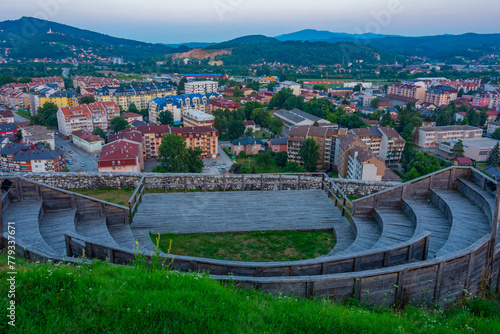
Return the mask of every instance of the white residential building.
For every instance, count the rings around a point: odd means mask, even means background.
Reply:
[[[198,94],[213,93],[217,93],[218,91],[219,83],[215,81],[196,81],[192,82],[189,82],[185,84],[185,94]]]

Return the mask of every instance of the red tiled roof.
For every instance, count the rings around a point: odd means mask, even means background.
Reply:
[[[471,164],[473,163],[471,159],[467,157],[460,157],[456,158],[456,159],[459,164]]]
[[[136,165],[137,160],[136,159],[139,155],[139,146],[141,145],[122,140],[119,140],[114,142],[104,145],[101,152],[98,162],[98,167],[125,166],[130,166]]]

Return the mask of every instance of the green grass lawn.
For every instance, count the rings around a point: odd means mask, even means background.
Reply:
[[[253,167],[255,167],[255,173],[257,174],[274,173],[286,173],[285,167],[281,167],[277,166],[276,162],[273,158],[270,165],[266,167],[264,164],[260,165],[256,162],[256,156],[248,156],[243,158],[238,158],[237,157],[236,162],[248,167],[249,165],[249,159],[250,161],[250,170],[252,171]]]
[[[355,302],[336,302],[326,298],[307,299],[291,297],[267,295],[262,292],[236,288],[231,285],[224,286],[206,275],[181,273],[170,271],[149,271],[139,268],[111,266],[97,260],[91,266],[28,262],[20,258],[16,259],[15,299],[9,298],[7,255],[0,253],[0,278],[1,310],[0,333],[209,333],[377,333],[498,333],[500,326],[500,308],[498,295],[488,299],[474,299],[459,304],[447,310],[436,310],[409,306],[403,309],[384,308],[363,306]],[[16,328],[9,326],[8,309],[10,300],[15,300]]]
[[[32,117],[30,112],[26,110],[22,109],[21,109],[16,112],[19,116],[20,116],[25,118],[29,120],[31,120]]]
[[[135,189],[133,188],[127,188],[123,189],[67,189],[70,191],[101,200],[115,204],[126,206],[128,205],[128,202]],[[147,189],[146,192],[149,193],[164,193],[164,189]]]
[[[172,239],[171,254],[235,261],[267,262],[282,261],[292,261],[315,258],[322,255],[326,255],[335,245],[335,238],[332,232],[320,231],[305,232],[293,231],[259,231],[248,233],[210,234],[192,234],[186,235],[166,234],[160,236],[160,249],[167,252]],[[156,244],[156,236],[152,235],[152,240]]]

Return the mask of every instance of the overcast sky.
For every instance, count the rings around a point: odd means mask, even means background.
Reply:
[[[473,2],[461,0],[328,0],[183,0],[88,0],[84,1],[72,0],[0,0],[0,21],[17,19],[23,16],[33,16],[115,36],[148,42],[171,43],[196,42],[219,42],[246,35],[261,34],[268,36],[273,36],[305,29],[327,30],[335,32],[360,33],[371,32],[396,35],[416,36],[473,32],[482,33],[500,33],[500,21],[497,16],[500,11],[500,2],[491,0],[477,0]]]

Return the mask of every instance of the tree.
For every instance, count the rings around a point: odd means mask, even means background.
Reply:
[[[313,90],[325,90],[325,85],[321,84],[314,84],[313,86]]]
[[[242,121],[240,120],[233,120],[229,125],[228,130],[228,134],[232,139],[236,139],[241,137],[244,133],[246,128]]]
[[[106,134],[100,127],[96,127],[96,128],[93,132],[93,134],[98,136],[105,140],[105,142],[107,142],[107,138]]]
[[[357,84],[353,89],[353,92],[358,92],[362,90],[362,84],[361,83]]]
[[[117,133],[125,129],[130,127],[129,123],[122,117],[121,116],[117,116],[110,121],[110,127],[113,131],[113,132]]]
[[[491,166],[496,167],[500,165],[500,144],[498,143],[497,143],[491,152],[487,160],[487,164]]]
[[[229,171],[232,174],[241,174],[242,164],[236,163],[232,165]]]
[[[272,160],[272,151],[268,151],[264,153],[260,153],[257,157],[256,160],[260,167],[263,163],[267,169],[270,164],[271,164]]]
[[[439,126],[443,126],[450,125],[451,123],[451,114],[447,111],[446,110],[441,112],[437,120],[437,125]]]
[[[19,130],[17,130],[16,137],[17,138],[20,140],[22,139],[22,132],[19,128]]]
[[[456,157],[464,157],[464,146],[462,140],[459,140],[454,146],[452,150]]]
[[[135,103],[131,103],[129,106],[129,107],[127,111],[130,113],[134,113],[139,114],[139,111],[136,106]]]
[[[253,137],[253,129],[252,127],[248,127],[244,134],[245,137]]]
[[[303,172],[303,168],[297,163],[292,161],[293,162],[287,162],[285,169],[286,172],[291,173],[298,173]]]
[[[288,157],[288,156],[287,152],[277,152],[275,155],[275,160],[278,167],[285,167],[287,163]]]
[[[241,91],[239,85],[235,85],[233,91],[233,97],[243,97],[244,95]]]
[[[162,111],[158,114],[157,121],[165,125],[173,125],[174,121],[173,116],[171,112],[167,110],[163,110],[165,111]]]
[[[370,106],[374,109],[378,109],[379,105],[380,101],[381,102],[380,98],[376,97],[378,98],[373,99],[370,103]]]
[[[496,140],[500,140],[500,128],[497,128],[493,133],[491,136],[491,138],[495,139]]]
[[[181,79],[177,87],[177,95],[181,95],[182,93],[185,89],[185,83],[187,83],[187,79],[185,77]]]
[[[194,149],[190,148],[187,148],[185,140],[180,136],[173,134],[167,134],[162,138],[162,142],[159,148],[158,159],[161,164],[160,168],[156,169],[157,172],[174,173],[184,173],[188,172],[197,173],[202,173],[203,162],[200,157],[202,153],[202,149],[198,147]]]
[[[280,118],[274,117],[272,117],[268,125],[268,129],[276,136],[280,134],[283,130],[284,123],[283,122]]]
[[[57,126],[58,122],[57,121],[57,116],[58,106],[51,102],[46,102],[43,106],[39,107],[36,115],[32,117],[31,123],[35,125],[53,126]]]
[[[96,101],[94,96],[84,96],[80,98],[79,103],[82,104],[90,104],[96,102]]]
[[[316,171],[317,162],[319,158],[319,144],[318,146],[313,138],[309,138],[303,141],[302,146],[299,151],[299,154],[303,162],[304,169],[308,171]]]

